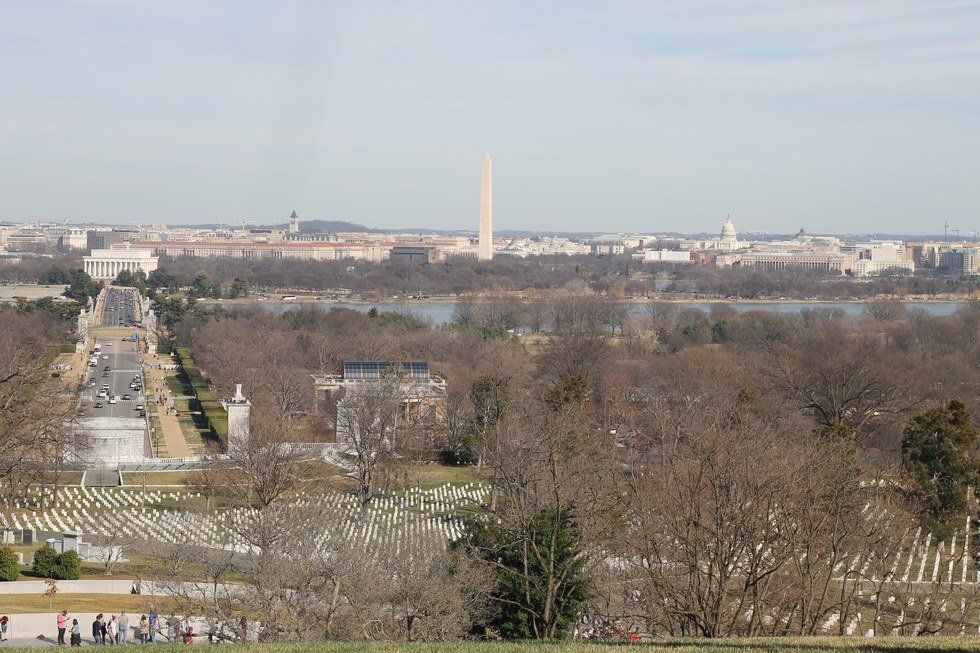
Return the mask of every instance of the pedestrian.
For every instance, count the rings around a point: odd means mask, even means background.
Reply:
[[[57,616],[58,645],[66,645],[65,638],[68,614],[67,610],[62,610]]]
[[[118,643],[118,624],[116,616],[112,615],[107,625],[108,644],[113,644]]]
[[[81,646],[81,641],[80,626],[77,619],[73,619],[71,629],[70,640],[71,646]]]
[[[8,639],[7,635],[9,622],[10,620],[7,615],[3,615],[0,619],[0,641],[5,641]]]
[[[107,642],[108,628],[108,621],[101,617],[101,642],[103,646],[111,642]]]
[[[149,635],[151,643],[156,641],[156,634],[158,627],[157,621],[158,617],[158,613],[155,609],[155,607],[151,606],[151,610],[149,614]]]
[[[94,641],[96,645],[100,644],[104,644],[102,637],[102,631],[103,625],[101,620],[103,619],[103,614],[99,613],[92,624],[92,632]]]
[[[172,612],[167,621],[167,638],[170,643],[176,643],[179,632],[179,621]]]
[[[118,623],[118,636],[117,643],[122,644],[128,644],[129,624],[129,615],[124,611],[122,611],[119,616]]]
[[[143,615],[140,620],[139,625],[139,639],[141,644],[145,644],[149,642],[149,635],[150,631],[149,627],[149,623],[146,615]]]
[[[192,644],[194,635],[193,627],[189,625],[183,635],[183,644]]]

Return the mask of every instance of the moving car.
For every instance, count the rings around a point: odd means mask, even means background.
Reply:
[[[97,402],[94,404],[94,408],[103,408],[103,406],[102,402]]]
[[[122,398],[125,401],[129,401],[131,398],[132,397],[128,394],[124,394]]]

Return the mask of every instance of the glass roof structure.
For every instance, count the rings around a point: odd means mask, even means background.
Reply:
[[[388,361],[347,361],[342,364],[343,379],[348,380],[379,380],[383,374],[388,373],[395,367],[400,365],[402,374],[414,379],[426,380],[430,378],[428,363],[423,361],[410,361],[399,363]]]

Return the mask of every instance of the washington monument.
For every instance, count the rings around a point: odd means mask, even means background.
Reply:
[[[479,242],[478,259],[483,260],[489,260],[493,258],[492,213],[492,180],[491,161],[489,153],[485,152],[483,157],[482,168]]]

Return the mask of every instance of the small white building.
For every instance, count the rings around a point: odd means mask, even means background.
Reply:
[[[158,267],[158,257],[148,250],[132,248],[129,243],[115,244],[109,249],[93,249],[90,255],[83,258],[84,271],[95,279],[114,279],[123,270],[127,270],[133,273],[141,269],[147,276]]]

